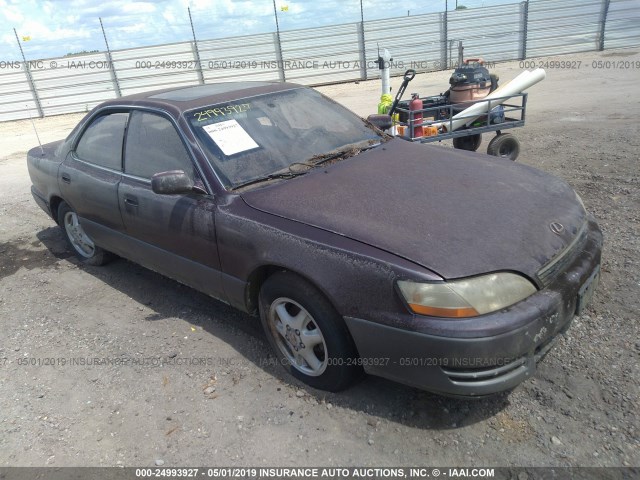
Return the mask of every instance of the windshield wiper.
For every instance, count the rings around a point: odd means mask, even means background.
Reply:
[[[304,162],[295,162],[283,169],[268,175],[261,177],[233,186],[232,190],[236,190],[248,186],[276,179],[288,179],[303,175],[307,173],[314,168],[331,160],[339,158],[346,158],[357,155],[363,151],[379,146],[382,142],[371,139],[342,146],[338,149],[322,154],[315,155]],[[309,167],[304,170],[293,170],[295,166]]]
[[[236,190],[240,188],[267,181],[277,179],[288,179],[303,175],[313,168],[316,165],[303,162],[296,162],[283,169],[271,174],[248,181],[234,186],[231,190]],[[304,170],[294,170],[291,168],[297,165],[302,165],[310,168]]]
[[[381,142],[373,140],[368,140],[345,145],[333,151],[328,152],[324,154],[319,154],[310,158],[304,163],[307,164],[311,163],[313,166],[317,166],[337,158],[348,158],[356,155],[366,150],[379,146]]]

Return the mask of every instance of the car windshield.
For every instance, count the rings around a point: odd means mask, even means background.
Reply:
[[[300,164],[311,166],[340,156],[342,151],[348,156],[385,141],[381,134],[347,109],[311,89],[299,88],[291,90],[242,99],[189,111],[185,115],[214,168],[227,188],[234,188],[272,178],[286,178],[304,173],[310,168],[300,169]]]

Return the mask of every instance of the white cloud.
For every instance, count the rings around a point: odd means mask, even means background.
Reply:
[[[173,8],[169,7],[170,8],[165,8],[162,14],[163,17],[167,22],[172,23],[176,21],[176,17]]]
[[[28,59],[52,57],[83,49],[90,50],[105,48],[97,17],[102,18],[108,39],[112,48],[126,48],[191,40],[191,28],[188,20],[187,7],[191,8],[196,35],[201,40],[273,32],[275,25],[272,0],[158,0],[154,2],[142,0],[69,0],[65,1],[37,0],[0,0],[0,47],[6,56],[16,55],[17,47],[13,30],[15,26],[19,36],[31,36],[33,41],[24,43],[25,53]],[[317,26],[360,21],[360,0],[275,0],[280,27],[283,31]],[[416,2],[403,10],[389,6],[388,0],[363,0],[366,20],[403,15],[409,7],[412,15],[443,10],[444,0],[432,2]],[[487,0],[484,4],[515,3],[519,0]],[[481,0],[465,0],[470,4],[479,4]],[[290,8],[285,13],[279,9],[284,4]]]
[[[191,7],[192,10],[203,10],[205,9],[210,10],[216,8],[215,0],[186,0],[181,2],[184,8]]]
[[[124,13],[132,13],[136,14],[147,13],[152,13],[156,11],[156,7],[152,4],[147,2],[135,2],[131,3],[126,3],[122,8]]]
[[[11,5],[4,1],[0,1],[0,6],[1,14],[5,17],[7,21],[14,23],[19,23],[24,20],[24,16],[21,9],[18,5]]]
[[[1,36],[0,39],[0,44],[1,44],[12,47],[16,47],[15,38],[16,37],[12,34],[7,33]]]
[[[33,41],[45,42],[50,41],[56,41],[71,39],[76,39],[89,38],[91,34],[88,30],[81,28],[65,28],[58,25],[52,31],[47,24],[34,20],[28,20],[22,24],[21,28],[20,35],[27,35],[31,37]]]
[[[223,0],[227,14],[233,15],[236,11],[236,6],[232,0]]]
[[[120,32],[127,34],[133,34],[142,33],[146,32],[148,27],[145,23],[137,23],[139,24],[135,24],[122,27],[119,28]]]

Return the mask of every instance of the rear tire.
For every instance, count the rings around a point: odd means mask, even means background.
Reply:
[[[457,137],[453,138],[453,144],[454,148],[463,150],[472,151],[477,151],[481,144],[482,140],[482,134],[477,134],[464,137]]]
[[[76,212],[65,202],[61,202],[58,208],[57,217],[58,223],[62,229],[71,248],[81,262],[88,265],[97,266],[103,265],[113,259],[113,254],[95,245],[93,241],[84,231],[78,220]]]
[[[278,272],[267,279],[260,290],[259,305],[261,322],[268,340],[280,362],[294,377],[315,388],[334,392],[346,389],[354,383],[363,373],[358,360],[358,354],[349,332],[343,320],[318,289],[301,277],[288,272]]]
[[[520,149],[520,144],[516,137],[511,134],[505,133],[507,134],[497,134],[490,142],[487,149],[487,154],[495,156],[505,158],[515,161],[519,155]]]

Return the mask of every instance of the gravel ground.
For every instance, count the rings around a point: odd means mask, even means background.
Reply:
[[[605,236],[601,283],[592,304],[559,341],[532,378],[510,394],[478,401],[451,400],[371,377],[344,393],[332,394],[316,391],[296,382],[269,361],[269,349],[257,320],[123,259],[104,267],[80,266],[66,246],[61,232],[31,199],[24,153],[37,143],[29,120],[1,124],[0,200],[0,466],[306,465],[639,466],[640,462],[638,413],[640,276],[639,237],[640,232],[639,101],[640,69],[591,69],[592,60],[640,60],[638,51],[624,50],[561,57],[582,62],[581,70],[549,69],[547,79],[530,90],[528,126],[514,131],[523,144],[519,160],[565,178],[581,195],[588,209],[596,215]],[[363,115],[374,112],[378,101],[379,81],[323,87],[319,89]],[[64,137],[83,115],[68,115],[35,120],[42,142]],[[446,90],[448,72],[418,75],[408,90],[427,95]],[[517,61],[495,67],[503,79],[513,78],[520,70]],[[112,360],[90,364],[93,358]]]

